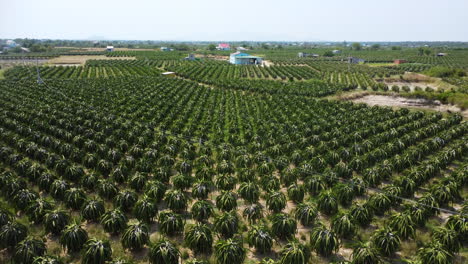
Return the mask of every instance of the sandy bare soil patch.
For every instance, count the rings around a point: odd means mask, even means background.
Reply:
[[[83,65],[85,64],[87,60],[134,60],[137,58],[133,57],[107,57],[104,55],[62,55],[64,56],[59,56],[59,57],[48,60],[48,64],[57,65],[64,65],[79,64]]]
[[[400,107],[405,107],[431,110],[443,112],[459,112],[464,118],[468,118],[468,111],[466,110],[462,111],[459,107],[453,105],[449,105],[441,104],[438,100],[433,101],[425,99],[412,98],[408,98],[396,96],[374,95],[366,95],[359,98],[351,99],[351,101],[358,103],[365,103],[372,106],[377,105],[381,106]]]

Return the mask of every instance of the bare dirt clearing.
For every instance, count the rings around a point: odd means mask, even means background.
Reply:
[[[134,60],[137,58],[133,57],[107,57],[104,55],[77,55],[79,56],[71,55],[63,55],[65,56],[60,56],[56,58],[50,59],[47,64],[68,66],[74,64],[84,65],[85,64],[87,60]]]
[[[438,100],[433,101],[425,99],[412,98],[408,98],[397,96],[375,95],[367,95],[357,98],[351,99],[351,101],[358,103],[365,103],[371,106],[377,105],[381,106],[400,107],[406,107],[424,109],[437,111],[444,112],[459,112],[464,118],[468,118],[468,111],[466,110],[462,111],[459,107],[452,105],[447,105],[441,104]]]

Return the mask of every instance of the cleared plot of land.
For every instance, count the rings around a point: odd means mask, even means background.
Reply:
[[[377,105],[381,106],[400,107],[406,107],[424,109],[445,112],[459,112],[465,119],[468,118],[468,111],[466,110],[462,111],[459,107],[452,105],[446,105],[442,104],[438,101],[431,101],[426,99],[410,98],[401,97],[397,96],[375,95],[365,95],[365,96],[353,99],[350,100],[357,103],[365,103],[372,106]]]
[[[47,64],[58,65],[67,65],[67,66],[75,64],[76,65],[83,65],[85,64],[87,60],[135,60],[135,57],[107,57],[104,55],[81,55],[77,56],[73,55],[63,55],[65,56],[60,56],[56,58],[50,59]]]

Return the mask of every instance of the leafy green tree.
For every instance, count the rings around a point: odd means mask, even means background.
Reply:
[[[12,221],[7,223],[0,228],[0,247],[3,248],[12,248],[16,246],[19,242],[26,238],[28,231],[26,227],[26,226],[15,221]]]
[[[307,264],[311,255],[310,253],[310,249],[306,246],[296,240],[293,240],[289,242],[281,249],[280,256],[279,264]]]
[[[170,211],[161,211],[159,215],[158,220],[160,227],[161,232],[164,234],[169,235],[173,235],[182,231],[183,229],[184,224],[181,215],[174,213]]]
[[[316,207],[316,206],[310,203],[300,203],[302,204],[298,204],[295,210],[294,214],[296,219],[300,221],[302,225],[306,226],[310,226],[314,223],[316,218],[318,214]]]
[[[381,228],[376,231],[372,237],[372,242],[375,247],[382,255],[386,256],[390,256],[394,254],[399,248],[401,244],[401,241],[399,236],[389,228]]]
[[[160,263],[169,264],[177,264],[179,263],[180,253],[176,246],[169,242],[170,241],[160,240],[154,244],[150,247],[149,256],[149,260],[151,264],[162,264]]]
[[[255,247],[258,252],[262,253],[266,253],[270,251],[273,245],[273,238],[270,233],[267,229],[266,227],[259,225],[255,225],[250,228],[250,229],[247,234],[247,240],[249,244],[250,247]]]
[[[326,229],[326,228],[320,225],[312,229],[310,237],[310,244],[313,250],[318,254],[322,256],[327,257],[338,250],[340,243],[338,238],[334,232]]]
[[[233,192],[227,191],[222,191],[220,195],[216,197],[216,207],[221,210],[226,211],[230,211],[236,208],[237,206],[237,199]]]
[[[351,44],[352,49],[358,51],[362,49],[362,45],[360,43],[356,42],[355,42]]]
[[[147,225],[142,223],[136,223],[128,225],[127,229],[123,232],[121,239],[121,241],[123,248],[127,249],[136,250],[143,248],[143,246],[149,242],[149,229]]]
[[[82,249],[84,244],[88,241],[88,235],[86,231],[78,224],[71,224],[67,226],[66,226],[64,230],[62,231],[61,236],[59,241],[63,248],[70,252],[78,252]]]
[[[212,44],[209,44],[207,49],[210,51],[212,51],[216,50],[216,45]]]
[[[429,264],[448,264],[453,263],[454,255],[449,251],[441,244],[437,242],[435,242],[426,246],[419,248],[417,252],[417,256],[420,263]]]
[[[82,264],[103,264],[107,261],[111,260],[112,254],[112,249],[108,240],[100,240],[92,238],[86,242],[82,256]]]
[[[271,216],[272,229],[272,233],[276,235],[278,238],[283,239],[291,238],[297,231],[297,225],[296,221],[287,214],[283,213],[279,213]]]
[[[280,212],[286,207],[286,197],[282,192],[278,191],[279,192],[272,192],[267,195],[266,202],[267,208],[271,211],[275,213],[279,213]]]
[[[13,256],[15,263],[30,264],[32,263],[35,257],[37,257],[45,255],[46,251],[46,247],[45,243],[41,240],[36,239],[32,238],[26,238],[26,239],[20,242],[15,248],[15,250]]]
[[[262,205],[257,203],[255,203],[245,207],[244,211],[243,209],[243,214],[244,218],[246,218],[249,223],[254,223],[258,220],[262,218],[264,214]]]
[[[215,230],[225,237],[228,238],[232,237],[235,233],[237,233],[239,225],[239,220],[235,211],[230,211],[232,212],[227,212],[223,213],[216,217],[215,216],[214,226]]]
[[[198,221],[202,221],[206,220],[213,215],[214,211],[214,207],[213,206],[210,202],[203,200],[199,201],[197,201],[192,205],[191,212],[193,218]]]
[[[104,204],[101,200],[95,199],[91,199],[91,200],[86,201],[81,210],[81,214],[83,218],[89,221],[98,221],[103,214],[105,213],[105,209]]]
[[[209,253],[211,250],[213,242],[213,238],[212,233],[210,227],[204,224],[197,224],[189,227],[186,231],[184,236],[184,240],[190,249],[197,253]]]
[[[148,196],[144,195],[140,200],[138,200],[134,207],[133,211],[136,218],[147,223],[148,223],[152,222],[158,211],[156,200]]]
[[[246,255],[246,249],[242,247],[242,242],[232,239],[225,240],[218,240],[215,246],[215,257],[218,264],[241,264],[244,262]]]
[[[370,244],[368,243],[364,244],[362,243],[356,247],[353,251],[352,256],[352,264],[377,264],[382,263],[382,260],[378,253],[378,251]]]
[[[115,234],[119,233],[124,230],[127,226],[127,222],[128,220],[124,213],[120,210],[118,209],[114,209],[114,210],[104,213],[101,217],[100,222],[103,226],[104,230],[107,232]]]
[[[69,224],[70,218],[68,214],[63,211],[59,210],[53,210],[55,211],[51,211],[45,215],[44,219],[44,223],[45,229],[48,233],[51,233],[55,235],[59,235],[65,227]]]

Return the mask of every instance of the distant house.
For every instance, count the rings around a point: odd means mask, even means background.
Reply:
[[[263,61],[263,60],[261,57],[253,56],[249,54],[240,52],[235,52],[237,53],[232,53],[230,56],[230,60],[229,60],[231,64],[240,65],[261,65]]]
[[[106,51],[110,52],[114,51],[114,46],[107,46],[106,49]]]
[[[194,55],[195,54],[188,54],[188,56],[184,58],[184,60],[193,61],[196,59]]]
[[[13,40],[7,40],[6,43],[7,47],[12,48],[14,48],[19,45]]]
[[[175,72],[165,72],[161,74],[164,76],[169,77],[175,77],[176,76]]]
[[[173,49],[168,47],[161,47],[160,50],[163,51],[173,51]]]
[[[348,58],[348,63],[353,64],[358,64],[366,62],[364,61],[366,60],[355,57],[348,57],[347,60]]]
[[[23,47],[21,47],[21,51],[27,53],[31,52],[30,51],[30,49]]]
[[[310,53],[299,52],[298,55],[299,58],[303,58],[310,57],[317,58],[321,55],[318,54]]]
[[[407,63],[407,61],[403,59],[396,59],[395,61],[394,59],[394,64],[399,65],[405,63]]]
[[[447,53],[437,53],[438,58],[439,57],[442,57],[447,55]]]
[[[246,51],[249,49],[242,47],[237,47],[236,49],[239,51]]]
[[[335,54],[341,54],[341,50],[333,50],[332,53]]]
[[[230,44],[226,43],[220,43],[216,48],[217,50],[228,51],[231,49],[230,46]]]

